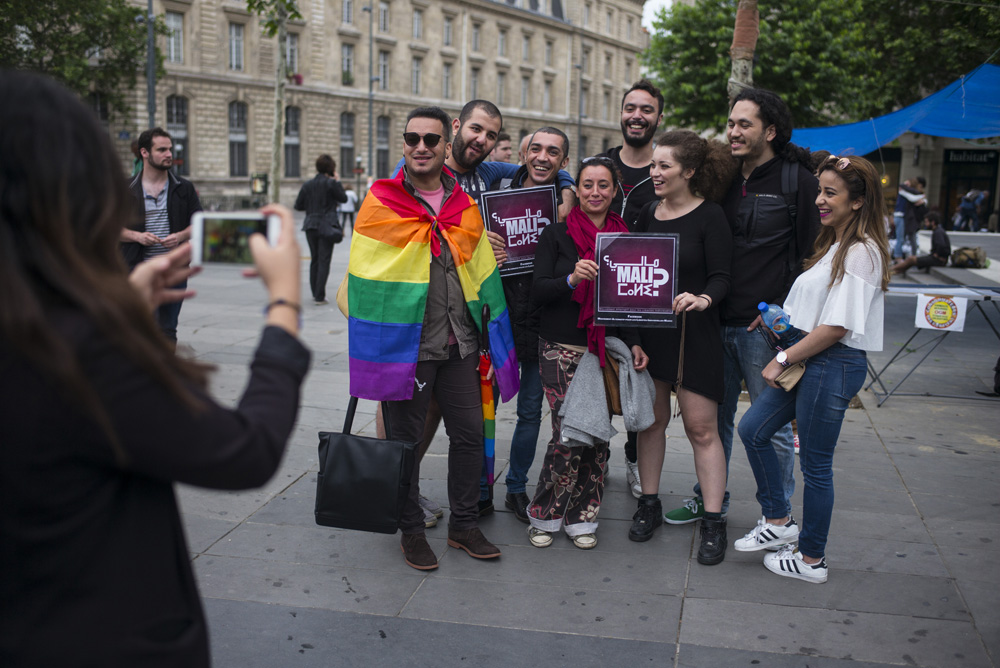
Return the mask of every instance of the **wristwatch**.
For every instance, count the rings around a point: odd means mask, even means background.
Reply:
[[[785,367],[789,366],[788,357],[786,351],[779,351],[776,356],[775,359],[781,366]]]

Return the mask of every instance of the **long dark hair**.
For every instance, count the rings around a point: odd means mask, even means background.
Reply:
[[[194,410],[201,404],[184,382],[205,386],[208,367],[176,358],[152,317],[149,307],[128,282],[126,268],[117,245],[122,228],[135,214],[135,205],[126,186],[122,165],[94,114],[71,92],[42,75],[0,70],[0,150],[0,292],[0,344],[20,354],[55,383],[68,399],[88,411],[106,432],[121,464],[128,456],[114,432],[107,413],[97,399],[73,348],[51,324],[52,310],[65,308],[83,313],[112,345]]]
[[[683,170],[692,169],[696,171],[688,183],[691,192],[711,201],[718,202],[728,190],[738,167],[738,162],[732,155],[729,146],[717,140],[706,140],[690,130],[673,130],[664,133],[656,139],[656,147],[670,147],[674,158],[680,165]]]

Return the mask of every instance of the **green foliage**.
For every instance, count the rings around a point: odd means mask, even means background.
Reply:
[[[881,115],[921,99],[986,61],[1000,45],[1000,3],[993,9],[922,0],[786,0],[780,3],[760,2],[760,36],[756,47],[753,77],[755,85],[775,90],[790,106],[797,126],[808,127],[850,122]],[[643,59],[664,94],[666,124],[700,129],[724,127],[727,110],[726,84],[730,75],[730,49],[735,21],[737,0],[697,0],[693,6],[679,3],[661,11],[654,23],[654,33]]]
[[[261,25],[264,34],[271,38],[278,34],[280,20],[278,14],[283,11],[287,20],[298,20],[302,19],[295,0],[247,0],[247,10],[262,17]]]
[[[94,92],[107,102],[110,110],[123,114],[128,112],[127,93],[136,87],[138,73],[146,67],[146,23],[137,21],[146,11],[123,0],[0,0],[0,67],[32,70],[52,76],[82,96]],[[167,31],[161,20],[155,26],[157,35],[165,35]],[[157,49],[157,69],[162,70],[161,56]]]

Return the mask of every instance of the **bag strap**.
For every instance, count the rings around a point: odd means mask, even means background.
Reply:
[[[686,320],[687,310],[681,314],[681,328],[680,347],[678,361],[678,368],[677,379],[674,385],[674,391],[677,392],[682,388],[684,361],[684,355],[686,332]],[[673,417],[678,417],[681,413],[680,404],[678,399],[675,413]]]
[[[351,396],[348,406],[343,429],[343,434],[350,434],[353,426],[353,422],[358,404],[358,397]],[[385,435],[386,440],[392,440],[392,436],[390,424],[388,417],[388,410],[387,402],[381,402],[382,408],[382,416]]]

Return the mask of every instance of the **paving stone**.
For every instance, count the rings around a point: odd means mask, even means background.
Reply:
[[[677,668],[704,668],[708,666],[724,666],[728,668],[888,668],[899,664],[860,662],[851,658],[833,659],[811,655],[779,654],[757,651],[738,650],[683,644],[679,645]]]

